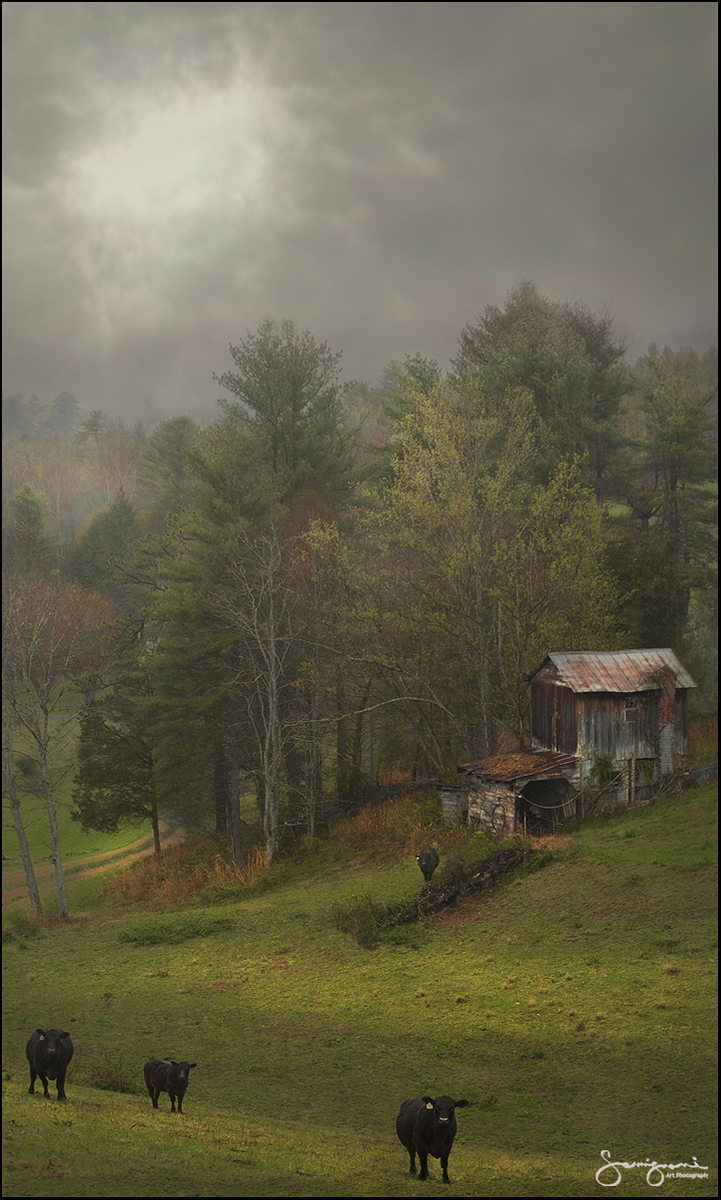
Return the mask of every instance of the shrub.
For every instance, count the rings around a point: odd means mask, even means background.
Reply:
[[[15,912],[8,915],[7,921],[10,928],[3,929],[3,941],[12,941],[16,939],[22,941],[35,937],[40,933],[41,925],[33,915],[25,912]]]
[[[194,844],[178,846],[164,852],[161,857],[148,856],[133,864],[105,885],[102,894],[116,903],[133,903],[159,900],[172,904],[181,903],[193,897],[205,898],[214,903],[224,899],[236,900],[242,897],[246,888],[267,874],[264,852],[256,846],[246,854],[243,868],[239,869],[218,851],[217,841],[206,838]]]
[[[610,782],[612,773],[613,763],[613,758],[609,755],[600,755],[591,770],[590,775],[600,787]]]
[[[431,796],[420,790],[399,798],[393,798],[363,808],[354,815],[337,821],[329,831],[328,844],[334,857],[361,853],[366,861],[387,861],[396,858],[400,847],[413,852],[438,836],[439,803],[435,795]]]
[[[338,903],[333,906],[332,915],[333,922],[340,931],[351,934],[362,947],[368,949],[373,948],[377,943],[379,934],[386,924],[388,917],[388,907],[373,900],[368,894],[358,897],[354,897],[344,903]]]
[[[292,860],[296,866],[305,867],[314,872],[320,870],[329,864],[331,860],[331,854],[327,841],[320,838],[306,835],[299,840],[293,851]]]
[[[117,1053],[117,1059],[109,1052],[105,1052],[101,1063],[93,1064],[90,1069],[89,1080],[91,1086],[97,1089],[125,1093],[138,1093],[142,1090],[130,1077],[123,1066],[121,1053]]]
[[[469,871],[466,863],[459,853],[450,853],[443,861],[437,873],[435,882],[437,886],[446,887],[463,885],[469,877]]]
[[[501,844],[496,836],[491,831],[483,829],[477,829],[465,835],[459,849],[465,861],[471,863],[482,860],[498,849]]]
[[[151,918],[122,930],[118,936],[119,941],[139,945],[145,945],[163,943],[179,943],[193,938],[217,933],[233,925],[234,921],[231,917],[220,915],[208,915],[203,913],[179,912],[168,916]]]

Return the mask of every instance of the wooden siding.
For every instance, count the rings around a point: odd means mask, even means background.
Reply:
[[[685,755],[688,732],[688,694],[686,690],[676,691],[675,720],[675,730],[676,752],[678,754]]]
[[[532,809],[543,816],[546,828],[576,817],[576,797],[579,780],[579,770],[577,766],[561,774],[528,777],[507,782],[471,777],[469,786],[467,823],[471,827],[488,829],[497,835],[507,836],[515,832],[524,832],[524,812],[533,821]]]
[[[478,781],[471,782],[468,799],[468,826],[488,830],[499,836],[506,836],[514,833],[516,826],[516,811],[515,788],[512,784],[495,781]]]
[[[673,707],[669,695],[657,690],[623,695],[607,693],[574,694],[567,687],[534,681],[531,692],[533,746],[578,755],[589,770],[600,756],[610,756],[615,760],[663,758],[662,774],[669,769],[668,754],[684,757],[686,751],[687,729],[687,692],[676,691]]]
[[[441,785],[438,789],[444,824],[448,826],[465,826],[468,821],[469,794],[467,786],[454,787],[445,785]]]
[[[568,754],[576,754],[578,743],[578,698],[569,688],[544,681],[534,682],[531,691],[532,721],[532,737],[534,745]]]
[[[652,758],[658,756],[658,691],[627,696],[604,694],[588,694],[579,698],[579,740],[578,753],[584,762],[593,764],[601,755],[623,760]]]
[[[607,789],[607,803],[620,802],[632,805],[646,802],[663,776],[684,766],[687,735],[687,693],[685,689],[671,689],[670,679],[663,678],[661,688],[622,694],[597,692],[575,693],[561,681],[553,682],[554,664],[548,664],[533,680],[531,691],[533,743],[536,748],[573,754],[580,760],[578,787],[591,783],[593,768],[601,757],[609,757],[616,786]]]

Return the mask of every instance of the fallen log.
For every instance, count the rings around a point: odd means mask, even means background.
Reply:
[[[422,887],[417,897],[398,905],[389,905],[382,928],[390,928],[426,918],[454,903],[463,896],[479,892],[488,887],[500,876],[528,863],[536,852],[528,846],[496,851],[483,860],[467,865],[458,860],[450,867],[450,879],[440,879],[435,883],[429,883]]]

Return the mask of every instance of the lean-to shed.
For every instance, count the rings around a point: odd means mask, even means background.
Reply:
[[[489,827],[501,832],[558,824],[575,814],[579,792],[591,782],[605,781],[604,803],[633,805],[645,802],[660,779],[685,765],[687,727],[687,693],[696,683],[669,648],[607,652],[577,651],[550,653],[531,675],[531,746],[459,767],[466,779],[468,823]]]

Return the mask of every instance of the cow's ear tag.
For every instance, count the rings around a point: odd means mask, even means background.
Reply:
[[[432,1102],[428,1102],[426,1105],[426,1108],[430,1110],[432,1110],[434,1106]]]

